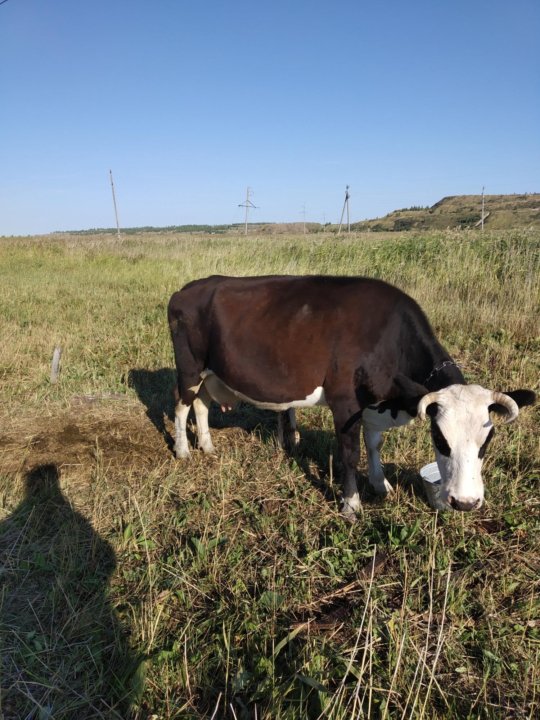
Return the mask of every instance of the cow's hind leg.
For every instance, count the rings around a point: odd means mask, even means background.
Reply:
[[[190,409],[190,405],[184,404],[181,399],[178,398],[175,407],[175,439],[174,450],[175,456],[179,459],[184,459],[190,457],[190,452],[187,434],[187,422]]]
[[[200,375],[202,368],[193,355],[186,329],[188,324],[180,311],[178,317],[169,317],[177,374],[177,383],[175,387],[175,438],[174,451],[177,458],[188,458],[190,454],[187,432],[187,424],[190,408],[194,404],[201,382]]]
[[[384,495],[393,492],[393,488],[385,477],[380,458],[380,452],[383,442],[383,433],[378,431],[370,430],[364,427],[363,432],[367,452],[368,472],[369,483],[375,492],[380,495]]]
[[[296,416],[294,408],[289,409],[278,413],[278,442],[280,447],[284,450],[290,450],[299,445],[300,437],[296,423]]]
[[[194,410],[196,418],[197,430],[198,444],[204,453],[211,454],[216,452],[211,439],[208,422],[208,417],[210,405],[212,400],[203,383],[196,398],[193,403]]]

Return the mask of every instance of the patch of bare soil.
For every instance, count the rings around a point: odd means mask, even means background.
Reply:
[[[174,424],[166,410],[146,406],[125,396],[105,397],[84,396],[74,398],[69,407],[53,411],[49,410],[41,415],[21,415],[4,420],[0,425],[0,477],[20,479],[37,467],[54,465],[61,474],[64,486],[69,486],[72,495],[79,487],[82,493],[90,485],[97,468],[104,468],[109,482],[118,483],[126,482],[130,475],[140,476],[159,469],[166,473],[178,466],[172,451]],[[244,441],[249,428],[257,425],[259,418],[240,418],[238,413],[230,412],[231,418],[223,418],[217,412],[212,433],[216,449]],[[188,432],[190,442],[194,445],[194,432]],[[195,450],[194,458],[200,454]]]
[[[171,440],[167,426],[171,425],[168,419],[162,418],[161,426],[149,417],[142,406],[130,401],[100,401],[92,398],[85,402],[78,399],[69,407],[54,414],[35,415],[11,419],[0,435],[0,474],[7,475],[23,473],[38,465],[54,464],[61,470],[76,469],[83,474],[85,468],[90,469],[98,459],[112,470],[138,465],[145,468],[173,457],[170,450]]]

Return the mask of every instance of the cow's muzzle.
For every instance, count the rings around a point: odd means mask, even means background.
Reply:
[[[448,501],[451,506],[454,510],[465,511],[471,511],[476,509],[480,507],[482,502],[481,498],[474,499],[470,499],[458,500],[452,496],[448,496]]]

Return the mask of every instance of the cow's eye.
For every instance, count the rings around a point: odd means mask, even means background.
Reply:
[[[482,460],[484,456],[488,446],[493,437],[495,433],[495,428],[492,427],[486,439],[483,444],[480,448],[478,453],[478,457]]]
[[[451,453],[451,451],[447,441],[443,433],[438,425],[435,421],[432,421],[431,432],[434,444],[438,451],[443,455],[449,457]]]

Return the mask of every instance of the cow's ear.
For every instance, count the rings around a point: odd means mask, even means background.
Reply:
[[[527,406],[532,405],[536,402],[536,395],[533,391],[525,389],[518,389],[520,390],[510,391],[504,393],[513,399],[519,407]]]
[[[394,386],[406,412],[412,417],[416,417],[418,405],[422,397],[428,393],[428,390],[422,385],[399,373],[394,380]]]
[[[518,390],[504,392],[504,394],[510,397],[520,408],[525,406],[532,405],[536,402],[536,395],[532,390],[520,389]],[[503,415],[508,412],[504,406],[497,403],[494,403],[489,406],[489,411],[492,412]]]

